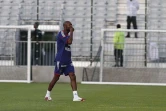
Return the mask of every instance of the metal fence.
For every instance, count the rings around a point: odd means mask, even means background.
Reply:
[[[126,43],[124,44],[123,55],[123,67],[135,67],[133,68],[140,67],[155,67],[160,65],[158,64],[164,64],[166,61],[166,57],[165,55],[166,51],[165,46],[166,48],[166,43],[164,42],[158,42],[160,43],[154,42],[149,42],[145,45],[146,44],[142,41],[137,41],[137,43],[136,44],[133,40],[133,43]],[[31,46],[31,64],[33,65],[48,66],[54,66],[54,61],[56,53],[56,41],[42,41],[38,42],[32,41]],[[14,41],[16,42],[11,41],[7,41],[5,42],[10,43],[10,47],[6,50],[10,50],[10,53],[2,54],[0,56],[0,65],[6,65],[10,66],[11,65],[15,65],[22,66],[27,65],[27,41]],[[79,67],[83,67],[92,65],[93,67],[93,63],[101,61],[100,60],[100,53],[101,49],[98,48],[98,52],[97,53],[95,52],[96,55],[91,59],[90,56],[85,56],[84,52],[87,55],[90,55],[91,52],[85,51],[80,51],[87,47],[82,47],[82,49],[77,51],[77,47],[72,47],[72,59],[75,65]],[[119,56],[117,51],[115,54],[114,44],[114,43],[110,41],[108,41],[104,43],[104,67],[114,67],[116,60],[115,55]],[[99,59],[97,60],[94,58],[98,57]],[[37,47],[36,44],[40,44]],[[76,56],[75,52],[76,53],[78,54]],[[38,51],[35,50],[38,49]],[[100,66],[100,64],[97,65]]]
[[[42,42],[38,42],[32,41],[31,46],[31,63],[32,65],[36,65],[49,66],[54,65],[54,61],[56,49],[56,43],[52,41],[46,42],[48,41]],[[16,53],[17,60],[15,61],[16,65],[26,65],[27,63],[27,42],[25,41],[18,41],[16,42],[17,46]]]
[[[148,36],[135,39],[137,38],[132,38],[126,39],[123,52],[123,67],[137,68],[148,67],[166,67],[165,63],[166,61],[166,44],[165,37],[166,33],[162,32],[152,32],[145,34]],[[78,40],[74,40],[74,43],[75,42],[72,46],[72,58],[74,65],[79,67],[94,66],[95,63],[100,61],[101,58],[103,58],[104,62],[103,63],[103,67],[113,67],[115,64],[115,60],[114,45],[112,36],[110,33],[109,40],[105,38],[104,41],[102,49],[104,51],[103,54],[104,57],[101,57],[99,52],[102,50],[97,46],[95,51],[91,52],[90,47],[89,46],[87,42],[84,42],[84,45],[81,45],[75,41],[79,41]],[[5,65],[12,66],[10,65],[15,65],[22,66],[27,65],[27,41],[16,41],[13,39],[2,39],[0,44],[0,64],[1,66]],[[54,62],[56,51],[56,41],[39,41],[41,42],[32,41],[31,46],[31,61],[32,65],[50,66],[54,66]],[[10,34],[5,36],[17,36],[15,35],[17,34],[14,33]],[[91,53],[94,55],[91,59]],[[97,60],[94,58],[98,57],[99,59]],[[36,53],[36,47],[38,50]],[[36,46],[36,44],[40,45]],[[100,64],[97,65],[100,66]]]
[[[161,68],[166,67],[166,60],[165,62],[166,56],[166,40],[165,38],[166,34],[165,30],[127,30],[123,29],[118,31],[122,31],[126,32],[131,31],[131,33],[136,31],[138,33],[139,37],[140,38],[134,38],[134,36],[133,36],[130,38],[126,38],[124,43],[123,56],[123,67],[130,68],[140,68],[155,67],[153,68],[159,67]],[[103,67],[110,67],[114,66],[115,62],[114,44],[113,41],[113,34],[117,31],[113,29],[102,29],[106,32],[105,33],[111,32],[109,38],[106,37],[108,36],[103,35],[102,38],[104,38],[100,41],[102,41],[103,53],[102,51],[103,59]]]
[[[42,41],[36,42],[38,41],[32,41],[31,44],[31,65],[36,66],[54,66],[54,60],[56,55],[57,49],[56,45],[56,41]],[[3,65],[10,66],[26,66],[27,64],[27,57],[28,59],[27,52],[27,41],[3,41],[5,42],[4,44],[10,43],[10,46],[8,46],[8,49],[11,49],[10,53],[6,53],[7,49],[4,54],[3,52],[0,56],[0,65],[3,66]],[[94,60],[96,61],[95,57],[100,56],[99,52],[98,54],[97,55],[95,50],[94,52],[96,55],[91,58],[90,57],[90,50],[85,50],[90,47],[76,47],[76,45],[75,44],[72,48],[72,59],[75,66],[80,67],[90,66]]]

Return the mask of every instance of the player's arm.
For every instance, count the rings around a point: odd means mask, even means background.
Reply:
[[[72,44],[73,39],[73,35],[74,29],[72,26],[70,29],[70,35],[67,41],[67,44],[70,44],[68,45]]]

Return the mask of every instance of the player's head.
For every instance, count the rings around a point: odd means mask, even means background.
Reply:
[[[64,30],[68,31],[69,33],[71,26],[72,28],[72,23],[69,21],[65,21],[63,24]]]
[[[121,28],[121,25],[119,24],[117,24],[117,29]]]
[[[39,25],[39,23],[37,22],[34,23],[34,28],[37,29]]]

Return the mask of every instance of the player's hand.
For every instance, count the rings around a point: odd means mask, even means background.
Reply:
[[[70,32],[74,32],[74,28],[72,27],[70,27]]]

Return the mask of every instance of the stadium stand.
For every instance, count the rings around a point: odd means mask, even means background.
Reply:
[[[166,16],[165,17],[166,9],[166,2],[164,0],[156,1],[156,2],[152,0],[148,0],[148,4],[147,17],[147,29],[161,30],[165,30],[166,28],[165,22],[166,22],[165,18]],[[166,34],[164,33],[152,33],[147,35],[148,41],[148,43],[156,44],[155,46],[160,50],[158,50],[159,52],[159,61],[162,62],[166,61],[166,52],[165,48],[166,46],[165,44],[166,40],[165,38]],[[155,42],[156,41],[157,41],[161,44],[157,44]]]
[[[126,67],[144,67],[145,54],[145,33],[138,33],[139,38],[135,39],[134,36],[134,32],[131,38],[126,38],[126,42],[125,49],[126,49],[124,53],[125,57],[125,63],[124,63]],[[107,25],[107,28],[111,28],[114,29],[116,28],[116,24],[119,23],[122,25],[122,29],[126,29],[127,24],[126,19],[127,21],[127,12],[126,1],[122,0],[118,0],[117,2],[116,17],[116,22],[114,22],[114,24]],[[112,44],[113,36],[113,32],[106,32],[105,34],[106,40],[104,41],[107,41],[105,45],[106,49],[105,54],[105,61],[106,61],[105,65],[108,67],[113,66],[115,62],[114,61],[113,42]],[[137,19],[138,29],[145,29],[145,1],[143,0],[139,0],[140,6],[140,8],[138,12]]]
[[[18,2],[18,0],[15,1],[11,0],[1,0],[0,3],[0,17],[1,15],[0,20],[0,25],[18,25],[19,23],[19,15],[18,17],[19,13],[19,5],[17,4]],[[13,50],[12,45],[8,42],[5,41],[11,40],[15,40],[16,39],[12,37],[15,36],[16,36],[17,33],[13,30],[11,30],[1,29],[0,32],[0,40],[2,41],[0,45],[0,54],[3,55],[7,55],[11,54]]]

